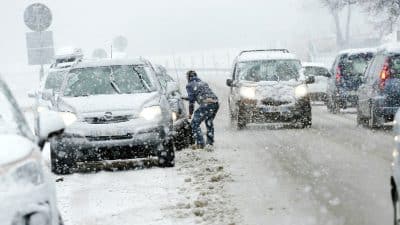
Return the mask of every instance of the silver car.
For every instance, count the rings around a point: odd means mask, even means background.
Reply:
[[[43,161],[40,150],[46,140],[52,136],[60,134],[65,127],[63,122],[57,114],[53,112],[42,112],[40,123],[40,137],[35,137],[32,133],[23,115],[10,91],[4,82],[0,78],[0,143],[1,147],[0,156],[0,219],[2,225],[18,225],[22,224],[59,225],[63,224],[57,206],[54,182],[52,180],[49,172]]]
[[[160,166],[165,167],[174,167],[174,152],[172,136],[172,115],[168,101],[158,82],[152,65],[147,60],[112,60],[108,59],[90,62],[83,62],[71,69],[63,83],[59,96],[55,96],[54,110],[58,111],[67,122],[68,127],[62,137],[55,139],[51,142],[51,163],[52,171],[57,174],[65,174],[72,173],[77,167],[84,166],[89,162],[106,162],[117,163],[138,158],[156,157]]]

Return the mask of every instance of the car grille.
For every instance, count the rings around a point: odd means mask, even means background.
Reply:
[[[290,102],[288,101],[284,101],[276,100],[271,98],[267,98],[262,100],[261,99],[261,103],[266,106],[278,106],[290,104]]]
[[[104,141],[121,140],[131,139],[134,137],[130,134],[125,134],[127,135],[110,136],[86,136],[86,139],[89,141]]]
[[[84,121],[90,124],[105,124],[118,123],[127,122],[132,119],[133,119],[133,116],[131,115],[125,115],[121,116],[112,116],[111,118],[99,117],[87,117],[83,120],[86,120]]]

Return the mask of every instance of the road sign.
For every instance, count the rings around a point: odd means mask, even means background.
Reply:
[[[30,32],[26,33],[26,37],[28,53],[28,61],[29,65],[37,65],[50,64],[54,56],[54,54],[53,33],[50,31],[47,31],[43,32]]]
[[[35,3],[27,7],[24,13],[24,21],[27,27],[31,29],[33,31],[39,32],[47,30],[50,26],[52,22],[52,14],[50,10],[46,5],[39,3]]]
[[[118,37],[114,38],[113,43],[113,47],[117,50],[121,52],[122,52],[127,48],[128,44],[128,40],[123,36],[116,36]]]

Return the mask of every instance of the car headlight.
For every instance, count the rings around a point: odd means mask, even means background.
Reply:
[[[177,113],[176,112],[172,112],[172,118],[174,122],[177,121]]]
[[[297,86],[295,89],[295,95],[298,99],[299,98],[305,97],[308,93],[308,89],[306,85],[299,85],[301,86]]]
[[[256,88],[254,87],[241,87],[240,90],[240,95],[245,98],[252,99],[254,99],[256,95]]]
[[[64,123],[66,126],[70,126],[72,124],[77,120],[77,116],[75,114],[68,112],[59,112],[60,117],[61,117],[64,122]]]
[[[162,112],[161,107],[159,106],[150,106],[152,107],[148,107],[144,108],[140,114],[140,117],[145,118],[147,120],[153,120],[158,117],[161,116]]]
[[[44,176],[43,171],[40,164],[35,161],[30,161],[24,164],[23,164],[13,171],[11,175],[15,182],[17,183],[28,184],[39,185],[43,183],[44,181]]]

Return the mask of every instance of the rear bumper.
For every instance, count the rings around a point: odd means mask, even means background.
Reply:
[[[337,102],[338,102],[341,107],[344,108],[348,106],[353,107],[357,106],[358,104],[358,96],[356,92],[354,91],[348,91],[350,92],[345,91],[343,92],[338,92],[334,97],[336,101]]]
[[[387,120],[392,121],[393,119],[400,107],[398,106],[394,106],[390,105],[384,97],[380,97],[375,99],[375,102],[374,102],[377,107],[376,106],[375,112],[377,115],[385,117]]]

